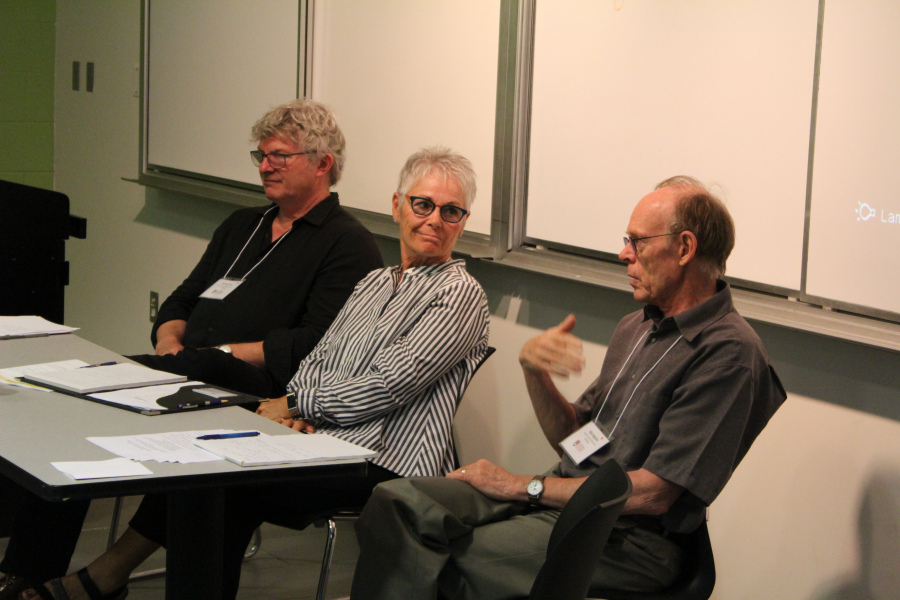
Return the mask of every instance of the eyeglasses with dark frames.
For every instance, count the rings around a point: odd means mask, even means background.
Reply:
[[[274,169],[282,169],[286,167],[288,157],[292,156],[316,154],[318,150],[310,150],[293,153],[282,153],[274,152],[268,154],[260,150],[254,150],[250,152],[251,159],[253,164],[258,167],[262,164],[263,160],[268,159],[270,166]]]
[[[654,238],[667,236],[678,235],[678,233],[669,233],[665,234],[662,234],[651,236],[636,238],[629,236],[623,237],[623,241],[625,245],[630,244],[635,254],[639,253],[638,252],[637,247],[637,242]]]
[[[412,210],[419,216],[428,216],[435,210],[436,205],[431,199],[417,196],[413,196],[406,194],[407,198],[409,198]],[[446,222],[454,224],[459,222],[470,212],[460,207],[448,204],[440,207],[440,217]]]

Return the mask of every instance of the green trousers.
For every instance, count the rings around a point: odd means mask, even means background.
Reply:
[[[444,478],[404,478],[378,484],[356,525],[360,551],[351,594],[352,600],[440,598],[495,600],[527,598],[533,582],[545,559],[549,536],[559,514],[558,510],[535,510],[524,504],[492,501],[465,482]],[[595,585],[628,590],[658,590],[674,580],[681,562],[681,550],[661,533],[624,516],[617,523],[602,556],[594,578]]]

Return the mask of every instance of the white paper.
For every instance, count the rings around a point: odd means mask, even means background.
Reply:
[[[195,444],[242,466],[257,466],[301,462],[340,460],[359,458],[375,458],[377,453],[360,446],[339,439],[326,434],[303,434],[268,436],[263,434],[259,436],[210,440],[195,440]]]
[[[115,458],[101,461],[86,461],[52,462],[51,465],[71,478],[78,480],[85,479],[152,475],[152,472],[143,465],[124,458]]]
[[[187,431],[127,436],[99,437],[89,437],[87,440],[119,456],[137,461],[154,460],[160,462],[176,462],[180,463],[207,462],[221,459],[222,458],[193,445],[194,440],[202,435],[230,433],[234,430],[214,430]]]
[[[0,382],[10,385],[14,385],[36,389],[47,392],[52,391],[42,387],[27,383],[14,380],[17,378],[33,374],[47,373],[47,372],[76,369],[88,366],[88,363],[76,359],[71,360],[67,360],[0,369]]]
[[[0,339],[5,338],[25,337],[69,333],[76,330],[76,328],[58,325],[38,316],[0,316]]]
[[[194,390],[194,392],[200,394],[211,397],[215,399],[220,399],[234,397],[236,396],[236,394],[225,390],[214,388],[199,388]]]
[[[182,387],[193,385],[204,385],[193,380],[180,383],[159,385],[89,394],[90,397],[121,405],[133,407],[145,410],[156,410],[163,411],[170,410],[156,403],[158,399],[174,394]]]
[[[35,374],[30,377],[37,383],[45,383],[49,385],[79,393],[87,393],[152,385],[168,384],[186,380],[186,377],[152,369],[139,365],[128,363],[118,363],[99,366],[92,366],[79,369],[66,370]]]

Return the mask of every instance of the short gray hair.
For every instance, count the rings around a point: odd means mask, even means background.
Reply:
[[[432,146],[418,151],[409,157],[401,171],[398,184],[397,193],[405,196],[414,185],[427,177],[434,169],[438,169],[445,179],[452,179],[460,186],[466,210],[471,209],[476,193],[476,177],[472,164],[468,159],[446,147],[438,146]]]
[[[705,272],[712,277],[722,277],[725,273],[727,260],[734,247],[736,236],[734,222],[724,202],[709,191],[707,187],[697,179],[689,176],[679,175],[659,183],[655,189],[670,187],[683,188],[684,192],[678,200],[670,227],[670,233],[679,233],[683,231],[692,231],[698,240],[697,256]]]
[[[327,106],[310,99],[300,98],[276,107],[270,110],[253,125],[251,132],[251,141],[258,142],[274,136],[294,142],[304,150],[316,150],[318,156],[329,153],[335,158],[330,173],[330,185],[334,186],[340,179],[346,159],[345,152],[345,139],[334,114]]]

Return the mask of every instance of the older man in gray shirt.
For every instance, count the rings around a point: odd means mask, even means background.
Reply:
[[[689,177],[676,177],[663,182],[639,202],[632,215],[620,257],[627,264],[635,299],[646,304],[644,309],[623,318],[613,336],[599,377],[574,404],[566,401],[550,377],[582,370],[581,341],[573,335],[574,316],[527,342],[519,355],[528,391],[544,435],[563,460],[546,475],[514,475],[484,459],[441,478],[415,478],[388,482],[377,487],[356,527],[361,551],[352,593],[354,600],[377,598],[526,598],[545,557],[548,538],[561,509],[593,469],[613,458],[628,472],[634,488],[594,576],[598,586],[636,591],[663,588],[677,577],[682,561],[681,550],[668,536],[668,531],[689,532],[701,523],[704,510],[717,496],[762,429],[786,397],[758,336],[733,307],[729,285],[720,279],[735,239],[733,222],[725,206],[699,182]],[[582,455],[560,449],[569,436],[610,440]]]

